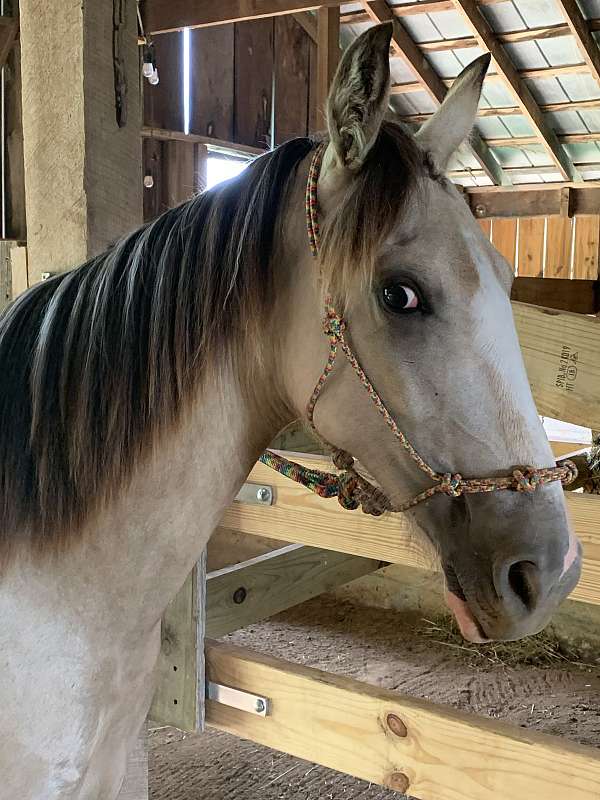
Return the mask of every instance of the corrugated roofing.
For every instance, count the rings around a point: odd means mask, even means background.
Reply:
[[[544,113],[551,128],[560,136],[575,134],[589,136],[589,141],[568,141],[561,144],[575,164],[584,180],[597,180],[600,175],[600,85],[596,82],[574,37],[565,26],[566,21],[559,4],[553,0],[483,0],[480,10],[496,34],[511,34],[541,29],[539,37],[524,41],[502,42],[512,62],[518,70],[559,69],[547,77],[541,73],[524,81]],[[484,85],[480,109],[512,110],[508,113],[479,116],[476,126],[483,139],[495,140],[490,150],[515,183],[561,181],[562,177],[542,143],[530,144],[535,132],[530,122],[517,108],[513,90],[491,69]],[[429,44],[424,53],[440,78],[450,81],[482,51],[475,43],[471,30],[459,12],[455,9],[412,14],[399,17],[414,42],[420,45]],[[415,90],[416,74],[401,58],[391,58],[392,83],[413,84],[411,91],[393,95],[391,100],[394,110],[402,117],[422,117],[435,111],[436,105],[425,90]],[[458,182],[472,185],[491,183],[472,153],[465,149],[456,157],[451,169],[465,173],[453,175]],[[344,44],[374,23],[366,20],[362,2],[345,3],[341,9],[343,19],[348,20],[350,12],[355,12],[357,19],[342,25],[342,39]],[[580,6],[585,19],[598,21],[591,27],[600,27],[600,0],[580,0]],[[388,6],[415,5],[411,0],[388,0]],[[586,102],[586,108],[568,106]],[[560,103],[564,108],[544,109]],[[600,42],[600,31],[596,31],[596,43]],[[443,46],[445,41],[453,41],[451,46]],[[553,26],[561,26],[555,30],[546,31]],[[523,144],[517,140],[528,136]]]

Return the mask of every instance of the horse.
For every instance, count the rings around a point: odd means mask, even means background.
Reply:
[[[327,130],[322,139],[296,138],[255,160],[239,177],[170,210],[84,264],[30,288],[11,305],[0,320],[0,414],[0,651],[2,655],[0,797],[12,800],[114,800],[121,787],[128,753],[151,706],[162,616],[264,448],[284,426],[306,414],[306,402],[329,355],[328,338],[323,335],[324,296],[345,319],[347,340],[399,428],[436,473],[499,477],[521,464],[551,470],[555,463],[531,395],[509,304],[512,270],[484,236],[459,191],[443,176],[449,159],[472,129],[489,56],[479,57],[461,73],[436,114],[415,135],[388,118],[390,23],[367,30],[343,54],[327,102]],[[514,639],[540,630],[579,578],[580,548],[569,523],[561,484],[553,479],[533,491],[439,492],[409,511],[436,547],[447,579],[448,601],[467,639]],[[413,493],[426,491],[430,481],[393,437],[347,360],[337,360],[313,410],[315,426],[325,440],[355,455],[393,504],[400,505]],[[307,243],[305,197],[309,167],[319,146],[323,157],[313,189],[319,220],[319,252],[316,261]]]

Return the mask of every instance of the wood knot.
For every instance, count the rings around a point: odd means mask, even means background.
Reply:
[[[394,772],[388,776],[385,782],[386,787],[404,794],[406,794],[410,784],[408,776],[401,772]]]
[[[387,715],[386,720],[387,725],[390,731],[397,736],[403,738],[407,737],[408,732],[405,723],[395,714],[391,713]]]

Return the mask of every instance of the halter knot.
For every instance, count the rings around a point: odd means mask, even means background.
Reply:
[[[564,474],[561,480],[562,485],[566,486],[570,484],[575,481],[578,476],[578,469],[575,463],[570,460],[566,459],[560,462],[559,461],[559,466],[564,469]]]
[[[542,479],[542,477],[538,470],[532,467],[526,467],[522,469],[515,469],[512,474],[515,482],[515,489],[520,492],[532,493],[536,490]]]
[[[454,474],[450,473],[444,473],[439,484],[440,488],[440,491],[451,497],[460,497],[463,493],[463,479],[462,475],[458,473]]]
[[[346,323],[344,319],[336,313],[333,309],[329,309],[323,323],[323,327],[325,334],[336,341],[340,341],[346,328]]]

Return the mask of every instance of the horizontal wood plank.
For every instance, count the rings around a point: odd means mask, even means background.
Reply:
[[[530,384],[539,413],[554,418],[600,430],[600,320],[594,317],[554,310],[513,302],[513,312]]]
[[[571,184],[548,184],[544,187],[540,186],[530,187],[479,187],[467,188],[467,197],[471,207],[478,218],[495,217],[550,216],[555,215],[559,216],[564,203],[562,188],[568,188],[571,196],[570,201],[571,213],[576,215],[589,214],[597,214],[600,207],[600,185],[596,183],[591,185]]]
[[[209,680],[268,697],[271,711],[265,719],[207,700],[207,723],[215,728],[377,784],[387,786],[423,800],[497,800],[502,797],[518,800],[563,796],[569,800],[589,800],[600,795],[600,756],[597,750],[415,698],[228,645],[209,643],[206,650],[207,674]]]
[[[390,514],[375,518],[358,511],[344,511],[334,499],[324,500],[298,484],[263,465],[258,462],[249,477],[248,481],[273,486],[276,502],[271,506],[263,506],[235,503],[225,512],[223,524],[229,528],[250,535],[268,536],[287,542],[292,542],[404,565],[434,570],[438,569],[437,555],[418,527],[406,514]],[[582,578],[570,598],[600,605],[600,496],[566,493],[567,502],[575,530],[583,545],[584,557]],[[326,458],[299,456],[293,459],[317,469],[328,469],[330,464]]]
[[[547,277],[542,278],[524,277],[519,276],[514,281],[511,294],[511,300],[543,307],[568,311],[581,314],[596,314],[600,308],[599,303],[599,285],[597,280],[575,280]]]
[[[142,9],[145,30],[151,34],[155,34],[178,30],[188,27],[193,28],[252,20],[267,17],[318,9],[320,7],[339,7],[344,0],[278,0],[145,0]]]
[[[299,545],[292,545],[228,568],[207,574],[206,636],[217,638],[252,623],[264,619],[378,569],[381,561]]]

